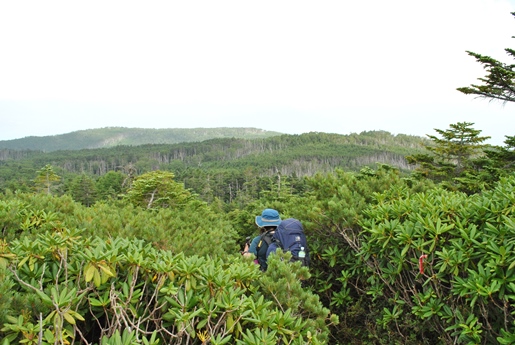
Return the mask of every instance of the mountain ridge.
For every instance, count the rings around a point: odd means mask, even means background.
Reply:
[[[193,128],[164,128],[160,129],[150,128],[120,127],[105,127],[101,128],[80,130],[62,134],[45,136],[30,136],[17,139],[0,140],[0,149],[27,150],[34,150],[46,152],[65,150],[73,150],[107,148],[121,145],[136,146],[147,144],[175,144],[185,142],[198,142],[218,138],[234,138],[251,139],[266,138],[285,134],[251,127],[225,127],[205,128],[201,127]]]

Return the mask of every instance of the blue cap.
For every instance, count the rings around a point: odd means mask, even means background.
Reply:
[[[255,221],[259,228],[260,227],[273,226],[277,226],[281,223],[281,219],[279,215],[279,212],[273,209],[266,209],[262,212],[261,216],[256,216],[256,217]]]

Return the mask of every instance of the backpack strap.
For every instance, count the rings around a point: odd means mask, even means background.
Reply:
[[[267,231],[260,236],[260,239],[257,246],[257,247],[258,252],[260,247],[261,248],[264,241],[268,246],[272,243],[273,239],[273,234],[270,232],[273,230],[268,230],[270,231]]]
[[[267,261],[266,263],[267,256],[267,252],[270,245],[273,241],[273,236],[272,232],[276,230],[270,230],[265,232],[261,235],[261,236],[256,248],[257,254],[257,259],[260,265],[260,269],[265,272],[267,268]]]

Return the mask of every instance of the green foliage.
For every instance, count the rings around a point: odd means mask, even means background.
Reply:
[[[302,197],[294,198],[287,204],[277,208],[302,221],[308,240],[311,260],[309,285],[318,296],[326,307],[330,308],[331,312],[339,316],[340,324],[331,328],[331,342],[344,344],[351,343],[361,343],[374,331],[369,328],[376,324],[372,307],[369,300],[369,296],[360,292],[363,282],[363,265],[356,256],[359,250],[361,228],[358,223],[363,219],[365,209],[378,201],[385,192],[384,197],[398,198],[405,193],[413,193],[425,190],[432,186],[430,181],[414,181],[403,178],[398,170],[386,165],[379,165],[376,170],[365,168],[359,173],[354,173],[337,170],[332,174],[319,174],[308,180],[309,192]]]
[[[406,336],[413,333],[424,335],[425,342],[432,344],[465,344],[472,343],[493,344],[503,338],[508,339],[514,330],[514,318],[511,312],[515,288],[513,247],[515,243],[514,221],[515,217],[515,176],[501,180],[494,190],[473,196],[439,189],[395,199],[386,199],[366,211],[367,217],[361,221],[364,230],[361,236],[359,258],[367,269],[362,273],[368,284],[367,293],[374,297],[373,301],[376,306],[378,321],[382,328],[390,334],[396,333],[399,341],[407,341]]]
[[[327,336],[329,332],[328,326],[338,324],[338,316],[330,313],[329,309],[323,307],[319,300],[319,297],[310,290],[303,287],[303,281],[307,280],[310,276],[307,267],[301,267],[300,262],[290,263],[291,253],[282,253],[280,250],[276,253],[268,257],[268,268],[262,279],[259,281],[261,288],[266,298],[274,301],[281,310],[285,310],[292,315],[299,315],[306,319],[306,324],[301,326],[323,330],[323,334]],[[288,344],[290,339],[284,338],[283,341]],[[328,339],[326,337],[322,339],[325,343]]]
[[[11,253],[6,253],[5,248],[0,250],[0,307],[0,325],[3,325],[7,320],[9,312],[13,310],[13,306],[14,295],[12,291],[15,284],[11,279],[10,275],[7,275],[7,265],[8,261],[6,255]],[[5,243],[0,242],[0,246],[5,246]]]
[[[90,177],[84,174],[81,174],[73,179],[69,188],[69,193],[75,201],[79,202],[85,206],[89,206],[93,205],[96,200],[96,194],[95,181]]]
[[[504,147],[496,146],[484,149],[484,156],[476,159],[472,162],[476,170],[475,174],[466,173],[465,176],[455,179],[461,184],[465,186],[476,186],[476,189],[491,189],[500,178],[508,176],[515,171],[515,137],[506,136],[505,145]]]
[[[57,175],[54,171],[54,169],[51,165],[47,164],[37,172],[37,175],[34,181],[36,191],[44,192],[48,194],[52,194],[52,190],[56,183],[60,181],[61,177]]]
[[[110,171],[105,174],[99,177],[95,185],[96,191],[95,191],[98,196],[100,200],[106,200],[117,199],[124,191],[124,187],[125,175],[120,172]]]
[[[174,174],[170,172],[156,171],[152,171],[138,176],[133,182],[131,187],[126,194],[125,197],[129,202],[136,206],[144,207],[148,209],[159,208],[181,208],[186,204],[193,200],[191,193],[184,188],[181,184],[174,181]]]
[[[192,197],[191,202],[184,204],[181,208],[148,210],[121,203],[108,202],[104,203],[97,203],[89,207],[84,206],[74,201],[68,196],[59,197],[41,194],[7,194],[0,202],[0,226],[6,239],[16,239],[21,235],[34,237],[41,232],[65,228],[74,229],[81,229],[83,236],[99,236],[106,238],[113,236],[121,236],[144,239],[153,243],[158,247],[184,253],[188,255],[211,255],[217,257],[237,252],[236,234],[232,225],[225,216],[215,212],[208,206]]]
[[[383,130],[347,135],[320,133],[308,133],[300,135],[284,135],[258,139],[220,138],[197,142],[185,142],[167,145],[163,144],[132,146],[118,146],[102,149],[86,149],[74,151],[56,151],[52,152],[0,150],[0,191],[4,192],[8,187],[12,190],[29,190],[40,167],[51,162],[54,169],[68,185],[78,175],[84,174],[96,180],[99,200],[106,200],[106,195],[115,196],[121,185],[112,181],[113,192],[103,186],[102,175],[116,172],[124,176],[125,187],[129,186],[133,178],[144,173],[156,170],[173,172],[177,182],[182,182],[187,189],[194,191],[206,202],[212,202],[217,199],[227,203],[237,201],[239,206],[262,197],[261,192],[270,190],[272,186],[289,188],[294,194],[302,191],[302,178],[320,172],[330,172],[336,167],[356,171],[365,166],[373,166],[378,162],[389,164],[404,170],[411,169],[403,156],[420,152],[424,138],[402,135],[393,135]],[[271,196],[280,190],[273,190]]]
[[[80,203],[80,178],[65,172],[66,190],[75,197],[5,191],[0,197],[0,323],[0,336],[16,344],[26,335],[36,340],[43,322],[43,344],[70,341],[109,344],[179,343],[184,344],[258,344],[262,343],[321,344],[508,344],[515,338],[513,262],[515,215],[515,176],[509,174],[513,159],[513,142],[508,139],[506,148],[480,148],[479,133],[464,122],[432,139],[438,144],[431,153],[448,160],[453,182],[435,189],[433,181],[404,175],[401,169],[385,164],[360,166],[352,172],[331,167],[311,176],[301,175],[330,161],[336,139],[383,148],[392,136],[386,133],[365,133],[345,137],[315,134],[277,137],[257,143],[228,139],[210,141],[215,151],[193,143],[170,152],[170,146],[150,156],[143,148],[131,152],[125,148],[112,149],[117,154],[147,155],[134,163],[97,161],[89,165],[94,173],[85,175],[98,192],[95,203]],[[267,207],[278,209],[283,219],[293,217],[302,221],[310,245],[311,263],[310,269],[289,263],[288,253],[270,256],[269,270],[263,275],[251,261],[234,254],[246,236],[255,235],[254,217]],[[317,164],[301,152],[300,144],[322,153]],[[308,169],[300,168],[296,175],[279,163],[291,158]],[[289,148],[271,161],[251,152],[258,146],[272,156],[285,148]],[[123,165],[123,172],[106,172],[106,167]],[[243,158],[229,167],[228,161],[237,156]],[[155,170],[157,165],[177,170]],[[249,151],[242,151],[241,142],[245,142]],[[141,173],[150,165],[152,172]],[[455,145],[459,137],[464,146]]]
[[[64,230],[41,233],[33,241],[15,240],[9,244],[9,251],[16,256],[9,261],[9,270],[12,274],[11,292],[22,295],[36,295],[43,307],[33,311],[29,304],[21,306],[22,315],[7,306],[4,326],[0,330],[0,336],[12,342],[35,344],[42,329],[42,344],[64,343],[78,341],[92,343],[100,341],[104,344],[150,344],[165,343],[198,344],[210,341],[214,344],[233,343],[248,343],[264,337],[274,343],[287,338],[289,344],[321,344],[321,339],[328,336],[325,330],[311,325],[323,325],[324,321],[277,308],[274,303],[263,298],[260,286],[261,273],[255,264],[243,259],[239,255],[220,260],[196,256],[173,255],[170,251],[160,250],[143,241],[113,237],[107,240],[96,237],[81,237],[79,231]],[[31,264],[30,258],[36,258]]]
[[[479,85],[473,84],[468,87],[461,87],[456,90],[468,95],[475,95],[482,98],[497,100],[504,102],[515,102],[515,96],[513,89],[515,78],[515,72],[513,69],[513,65],[504,63],[490,57],[479,54],[469,51],[466,52],[473,57],[484,67],[487,72],[487,76],[477,79],[483,83]],[[515,56],[515,50],[507,48],[505,50],[509,57],[514,58]]]
[[[261,212],[263,208],[271,207],[279,211],[282,218],[294,217],[302,221],[308,239],[311,261],[309,270],[310,276],[304,283],[331,312],[339,317],[340,321],[338,325],[330,325],[331,333],[329,342],[334,344],[363,343],[370,326],[376,324],[373,316],[373,311],[369,309],[367,297],[358,293],[361,283],[361,276],[352,274],[362,270],[362,263],[355,261],[359,243],[360,227],[358,223],[362,219],[364,210],[385,192],[384,197],[399,197],[405,191],[412,193],[426,190],[433,186],[430,181],[420,181],[403,178],[399,170],[386,165],[378,165],[376,170],[365,168],[359,173],[338,170],[330,174],[318,174],[305,180],[306,186],[303,195],[292,195],[279,199],[260,199],[248,205],[244,210],[235,211],[231,214],[242,243],[246,236],[255,235],[254,217]],[[279,275],[272,280],[279,280],[284,273],[281,269]]]
[[[491,137],[479,137],[481,131],[470,128],[474,123],[462,122],[450,125],[450,129],[444,130],[435,129],[435,131],[441,135],[441,139],[440,137],[428,135],[434,145],[426,147],[437,157],[438,161],[452,162],[455,166],[455,171],[454,175],[458,175],[464,171],[467,167],[470,159],[482,153],[481,150],[485,147],[482,143]]]
[[[430,154],[419,154],[406,157],[409,163],[417,166],[414,176],[428,178],[438,183],[442,183],[446,187],[452,190],[457,190],[466,191],[471,193],[476,192],[485,187],[478,179],[472,178],[480,174],[478,162],[485,156],[484,150],[488,145],[481,144],[490,137],[479,137],[481,131],[472,128],[473,123],[463,122],[450,125],[450,129],[446,130],[434,129],[439,133],[441,137],[427,135],[431,140],[431,145],[425,146]]]
[[[470,51],[466,51],[469,55],[475,58],[478,63],[480,63],[487,72],[486,76],[478,79],[482,84],[478,85],[473,84],[468,87],[460,87],[457,90],[465,94],[493,100],[499,100],[503,102],[515,102],[515,76],[514,65],[501,62],[488,56],[481,55]],[[510,58],[515,58],[515,50],[507,48],[504,50]],[[515,17],[515,12],[510,13]]]

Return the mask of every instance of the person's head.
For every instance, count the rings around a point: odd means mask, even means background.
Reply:
[[[261,228],[260,227],[260,231],[263,233],[268,232],[272,232],[276,230],[277,228],[277,226],[266,226]]]
[[[281,223],[281,219],[279,215],[279,212],[274,209],[265,209],[260,216],[256,216],[255,220],[256,224],[259,228],[267,230],[271,230],[275,228]]]

